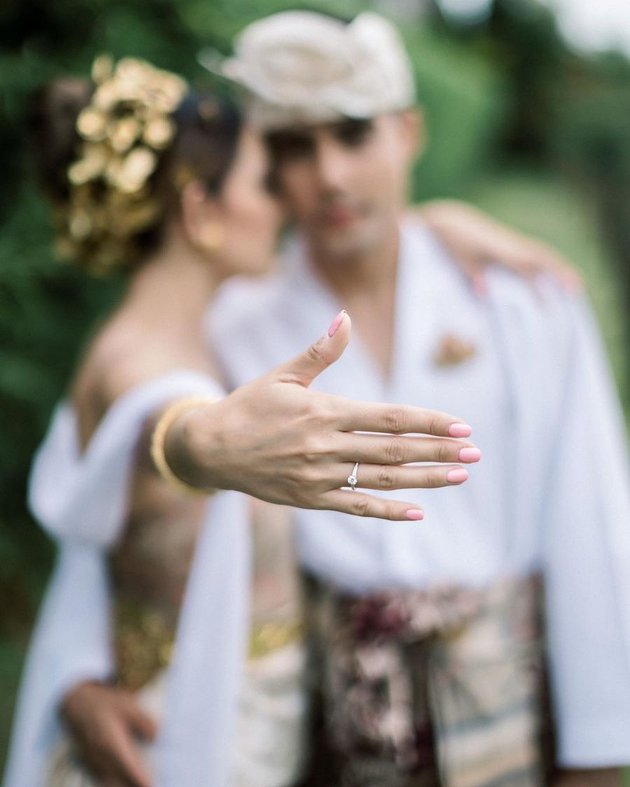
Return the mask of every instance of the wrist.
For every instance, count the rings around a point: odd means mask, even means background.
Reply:
[[[103,685],[103,682],[96,680],[83,680],[71,686],[61,698],[58,707],[59,715],[65,720],[71,719],[77,706],[81,704],[82,700],[87,690],[88,694],[94,688]]]
[[[220,436],[218,406],[220,400],[208,399],[201,401],[190,400],[189,406],[183,408],[169,423],[163,434],[163,457],[168,469],[178,482],[193,491],[208,495],[220,487],[218,476],[220,451]]]

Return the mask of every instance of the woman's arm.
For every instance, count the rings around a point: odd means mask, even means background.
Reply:
[[[554,248],[536,239],[515,231],[497,222],[482,212],[463,202],[452,200],[435,200],[413,208],[412,213],[418,216],[441,240],[477,291],[483,294],[485,290],[485,272],[489,265],[494,264],[507,268],[528,279],[532,279],[541,274],[547,274],[557,278],[570,292],[582,289],[582,281],[580,276]]]

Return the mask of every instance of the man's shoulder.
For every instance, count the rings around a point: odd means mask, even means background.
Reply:
[[[576,318],[577,313],[584,307],[585,300],[581,294],[570,292],[556,279],[549,275],[539,275],[533,280],[501,267],[497,264],[489,267],[486,274],[487,288],[487,298],[489,305],[510,312],[524,319],[530,318],[539,321],[562,319],[570,321]]]
[[[417,217],[406,218],[403,227],[403,232],[413,256],[413,265],[419,277],[428,274],[439,283],[438,291],[448,293],[448,298],[458,293],[465,302],[474,301],[481,310],[498,309],[511,312],[524,320],[529,318],[543,322],[555,315],[564,314],[569,318],[579,298],[568,292],[554,277],[542,275],[533,280],[513,272],[499,263],[487,266],[485,273],[487,292],[484,296],[476,293],[471,283],[464,274],[462,267],[438,236]]]
[[[584,294],[567,291],[565,286],[552,276],[540,275],[533,279],[515,273],[500,264],[489,265],[485,273],[486,291],[483,295],[477,294],[462,272],[458,263],[433,232],[420,222],[414,221],[404,227],[414,243],[425,244],[422,265],[418,267],[418,276],[427,271],[438,284],[434,289],[438,298],[452,305],[456,302],[470,317],[475,314],[492,325],[496,331],[509,336],[509,344],[515,342],[528,356],[534,353],[563,355],[573,344],[577,335],[582,333],[586,326],[588,331],[597,330],[590,305]],[[415,258],[420,256],[421,246],[417,245]]]

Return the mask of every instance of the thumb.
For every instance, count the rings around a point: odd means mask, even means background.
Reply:
[[[351,320],[346,311],[342,310],[334,319],[325,335],[318,340],[302,353],[276,370],[282,381],[295,383],[307,388],[318,375],[341,357],[350,339],[351,327]]]

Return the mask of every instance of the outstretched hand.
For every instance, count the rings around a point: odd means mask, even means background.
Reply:
[[[165,445],[168,463],[180,478],[200,488],[236,489],[270,502],[396,520],[418,520],[424,516],[417,503],[386,499],[344,488],[355,464],[359,462],[358,487],[379,490],[430,488],[461,484],[467,477],[467,470],[455,463],[478,461],[480,453],[467,439],[472,429],[453,415],[411,406],[360,402],[309,390],[312,381],[341,356],[350,338],[351,320],[344,311],[333,322],[327,334],[295,358],[237,390],[223,400],[195,408],[179,417],[168,432]],[[416,466],[418,462],[439,464]]]

